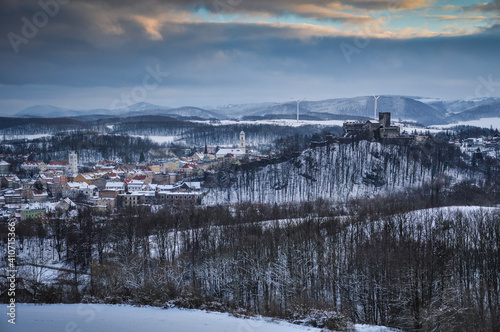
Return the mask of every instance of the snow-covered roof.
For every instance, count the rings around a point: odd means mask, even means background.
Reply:
[[[20,179],[15,175],[8,175],[3,177],[5,178],[5,179],[9,181],[20,181]]]
[[[228,154],[231,154],[235,156],[241,156],[246,154],[245,151],[244,151],[240,149],[219,149],[216,154],[218,155],[222,155],[224,156]]]
[[[70,188],[75,189],[84,189],[89,188],[89,185],[85,182],[68,182],[67,184]]]
[[[24,161],[22,165],[39,165],[43,163],[43,161]]]
[[[154,196],[156,195],[155,191],[137,191],[133,192],[128,192],[124,194],[120,194],[119,196]]]
[[[183,195],[181,196],[188,195],[200,195],[200,192],[191,191],[189,192],[178,192],[164,191],[160,191],[159,194],[177,195]]]
[[[201,182],[191,182],[187,181],[182,184],[181,183],[181,187],[183,185],[187,185],[190,189],[194,189],[198,190],[201,189]]]
[[[124,189],[125,187],[125,183],[123,182],[107,182],[105,186],[106,189]]]
[[[155,186],[157,187],[159,191],[170,191],[175,187],[172,185],[159,185]]]

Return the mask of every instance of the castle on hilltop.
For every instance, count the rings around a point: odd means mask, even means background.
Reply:
[[[378,140],[382,138],[394,138],[400,136],[400,127],[391,125],[391,112],[379,112],[379,120],[369,120],[365,122],[343,122],[343,131],[344,137],[354,137],[354,136],[368,139],[369,140]]]

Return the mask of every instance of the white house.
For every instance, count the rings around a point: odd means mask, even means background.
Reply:
[[[129,192],[141,191],[144,184],[144,181],[142,180],[130,180],[128,183],[127,187]]]
[[[125,191],[125,183],[123,182],[111,182],[111,181],[106,183],[105,188],[107,190],[121,190]]]
[[[45,171],[46,169],[46,164],[42,161],[24,161],[21,165],[21,169],[22,169],[26,171],[38,172],[39,171]]]

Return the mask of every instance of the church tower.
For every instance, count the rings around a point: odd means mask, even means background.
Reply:
[[[244,131],[241,131],[240,134],[240,138],[239,149],[243,151],[245,154],[246,152],[246,148],[245,135]]]
[[[75,151],[71,151],[69,154],[69,158],[68,163],[69,161],[68,173],[73,176],[78,173],[78,166],[77,155]]]

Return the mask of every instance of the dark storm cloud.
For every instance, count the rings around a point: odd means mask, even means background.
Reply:
[[[496,81],[500,76],[497,56],[500,51],[498,27],[490,27],[473,36],[415,38],[407,39],[369,38],[365,39],[328,27],[303,25],[231,22],[207,22],[189,16],[189,11],[196,7],[209,9],[213,2],[148,0],[144,2],[128,1],[74,1],[60,6],[58,11],[28,42],[18,45],[20,51],[16,53],[7,35],[11,32],[22,36],[23,17],[32,22],[34,15],[42,9],[36,1],[24,1],[21,6],[17,1],[8,0],[0,8],[0,27],[3,37],[0,42],[0,55],[2,59],[0,70],[0,98],[20,100],[23,94],[29,95],[32,86],[54,99],[60,95],[60,87],[80,89],[94,93],[89,98],[98,98],[100,87],[116,88],[133,87],[141,83],[149,68],[159,66],[170,74],[161,87],[191,92],[192,97],[178,103],[193,104],[199,94],[210,95],[224,103],[224,98],[243,92],[248,95],[262,96],[264,91],[279,91],[271,97],[281,94],[291,86],[305,95],[320,91],[322,95],[363,94],[367,86],[386,94],[406,85],[416,94],[438,95],[453,94],[454,83],[473,91],[478,77],[492,74]],[[315,8],[295,7],[303,4],[326,5],[324,1],[255,1],[245,0],[236,6],[240,12],[258,12],[275,13],[292,10],[313,13]],[[350,1],[349,6],[371,7],[387,7],[390,2]],[[406,6],[415,6],[422,2],[405,2]],[[31,94],[34,100],[40,97],[41,92]],[[341,48],[348,44],[350,53]]]

